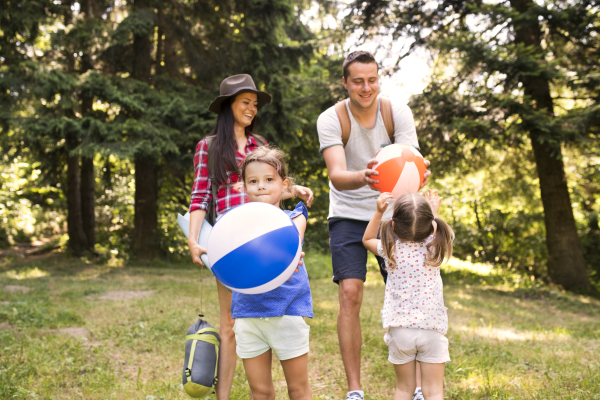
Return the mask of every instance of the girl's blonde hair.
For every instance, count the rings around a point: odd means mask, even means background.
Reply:
[[[247,166],[253,162],[261,162],[269,165],[276,169],[276,170],[283,181],[288,180],[291,186],[293,183],[293,177],[288,176],[284,153],[280,150],[276,148],[271,148],[268,146],[261,146],[247,155],[242,164],[241,171],[242,182],[245,182],[245,175]]]
[[[437,222],[437,229],[434,239],[426,245],[427,255],[425,261],[426,265],[437,267],[441,265],[444,260],[451,258],[454,233],[451,227],[439,217],[435,218],[431,207],[427,199],[417,193],[407,193],[399,197],[393,204],[393,216],[391,220],[382,221],[380,228],[381,244],[389,264],[387,269],[396,268],[396,261],[394,256],[396,237],[402,241],[422,242],[434,233],[433,221]]]

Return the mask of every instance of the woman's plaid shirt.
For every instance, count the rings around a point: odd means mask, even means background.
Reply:
[[[190,213],[195,210],[199,209],[207,211],[210,203],[213,199],[210,176],[208,166],[208,151],[206,138],[198,142],[194,158],[195,177],[191,195]],[[227,170],[227,181],[219,185],[217,193],[216,211],[218,216],[234,207],[247,202],[247,196],[243,190],[239,192],[233,189],[233,185],[240,180],[240,175]],[[248,136],[245,148],[245,154],[241,154],[236,148],[236,160],[240,166],[247,155],[260,146],[252,136]]]

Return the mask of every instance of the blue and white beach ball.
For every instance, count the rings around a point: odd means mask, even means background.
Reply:
[[[301,253],[301,242],[299,232],[289,216],[277,207],[266,203],[254,202],[235,207],[218,219],[209,236],[207,250],[212,272],[223,285],[237,292],[248,294],[262,293],[275,289],[287,280],[298,265]]]

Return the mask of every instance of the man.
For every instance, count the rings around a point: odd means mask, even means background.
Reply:
[[[345,101],[351,124],[350,134],[345,145],[342,140],[342,122],[334,106],[323,112],[317,122],[321,151],[325,160],[330,180],[330,209],[328,221],[333,270],[333,281],[339,284],[339,307],[337,325],[341,353],[349,386],[347,400],[364,400],[360,382],[360,364],[362,337],[359,317],[366,274],[367,251],[362,244],[363,234],[376,209],[376,200],[379,194],[372,184],[378,182],[376,176],[379,172],[372,170],[377,162],[373,159],[377,151],[384,145],[391,143],[380,108],[378,65],[373,55],[362,50],[349,54],[343,64],[343,83],[348,92],[349,100]],[[406,105],[392,104],[394,142],[409,144],[419,148],[412,111]],[[383,258],[377,257],[385,281],[386,275]],[[392,208],[390,206],[384,216],[391,217]],[[427,170],[425,178],[432,174]]]

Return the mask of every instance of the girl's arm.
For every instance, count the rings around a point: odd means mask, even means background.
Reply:
[[[381,193],[377,200],[377,209],[374,215],[368,225],[365,231],[362,242],[366,249],[377,255],[377,248],[380,241],[377,237],[382,216],[388,206],[387,200],[391,199],[393,197],[391,193],[385,192]]]

